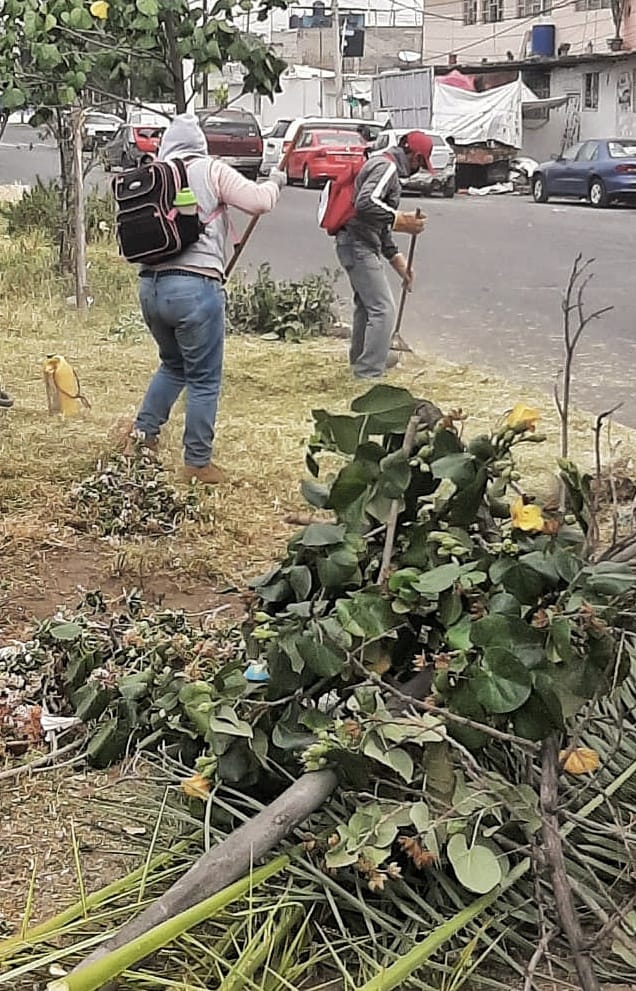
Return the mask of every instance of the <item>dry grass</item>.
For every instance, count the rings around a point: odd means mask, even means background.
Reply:
[[[108,244],[91,249],[90,289],[96,303],[82,316],[66,301],[70,288],[52,274],[50,249],[32,237],[17,244],[0,240],[0,315],[3,343],[0,374],[17,401],[13,411],[0,415],[0,547],[11,564],[11,578],[3,584],[14,602],[47,573],[52,584],[58,571],[67,571],[67,592],[102,575],[137,585],[166,573],[181,588],[204,577],[213,587],[242,586],[247,578],[262,570],[281,548],[291,532],[283,518],[289,511],[303,507],[298,485],[304,471],[303,446],[310,432],[312,407],[343,410],[364,387],[350,378],[343,341],[325,340],[298,345],[229,338],[215,458],[227,468],[230,481],[207,496],[212,522],[187,526],[177,537],[118,543],[81,538],[66,528],[68,486],[91,472],[98,457],[112,448],[118,424],[131,418],[155,363],[155,350],[147,335],[115,336],[112,329],[135,309],[135,272],[116,258]],[[549,437],[547,445],[528,445],[522,458],[528,491],[546,490],[557,443],[557,421],[550,401],[543,395],[525,395],[498,377],[468,366],[462,368],[429,356],[408,359],[390,378],[447,409],[461,406],[469,415],[465,429],[470,435],[486,428],[519,398],[538,405],[545,411],[541,425]],[[73,420],[48,416],[41,365],[49,353],[63,353],[76,368],[93,409]],[[178,410],[162,439],[163,460],[170,473],[179,469],[182,410]],[[573,423],[572,456],[589,464],[591,445],[590,418],[577,414]],[[635,448],[630,431],[615,429],[615,437],[623,436],[622,456],[633,455]],[[94,569],[73,568],[73,558],[90,558]]]

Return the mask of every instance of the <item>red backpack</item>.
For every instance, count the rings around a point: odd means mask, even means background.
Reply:
[[[349,221],[355,216],[356,212],[354,205],[355,189],[355,180],[363,166],[357,165],[350,165],[342,170],[336,179],[330,180],[325,186],[320,197],[318,207],[318,223],[330,236],[334,236]]]
[[[343,169],[336,179],[328,181],[320,196],[318,207],[318,223],[330,236],[334,236],[352,219],[356,216],[356,210],[354,205],[355,195],[355,180],[368,160],[367,158],[362,164],[353,164]]]

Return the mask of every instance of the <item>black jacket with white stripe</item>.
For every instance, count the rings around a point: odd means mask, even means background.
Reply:
[[[355,180],[355,194],[354,203],[356,215],[337,236],[339,240],[350,243],[352,239],[363,241],[377,253],[390,260],[399,252],[392,235],[392,230],[399,205],[401,193],[400,177],[409,176],[409,170],[406,155],[400,147],[383,154],[370,157],[364,165]]]

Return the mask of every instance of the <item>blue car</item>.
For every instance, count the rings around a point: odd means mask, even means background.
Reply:
[[[622,138],[590,140],[571,146],[560,156],[554,156],[552,160],[539,166],[532,177],[532,189],[535,202],[546,203],[550,197],[587,199],[594,208],[607,207],[612,201],[628,199],[636,195],[636,138]]]

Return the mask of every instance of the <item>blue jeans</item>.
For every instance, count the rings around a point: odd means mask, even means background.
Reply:
[[[395,316],[395,305],[387,277],[385,262],[371,247],[344,231],[337,236],[337,256],[348,277],[354,292],[354,309],[349,360],[356,378],[365,379],[378,378],[384,375],[390,348]]]
[[[223,357],[225,294],[220,281],[187,273],[164,272],[154,275],[143,275],[140,280],[140,303],[143,317],[158,347],[161,364],[151,381],[135,421],[135,428],[151,439],[156,438],[183,389],[187,389],[184,438],[185,464],[199,468],[210,463],[215,422],[221,382]]]

